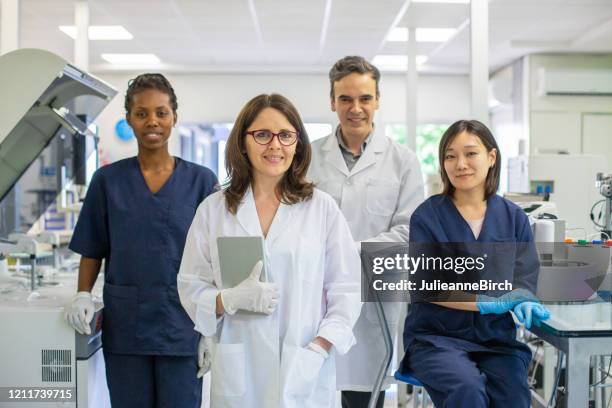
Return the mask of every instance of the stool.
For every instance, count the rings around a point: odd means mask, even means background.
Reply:
[[[423,385],[419,380],[412,376],[408,374],[403,374],[398,370],[394,372],[394,377],[398,382],[402,382],[413,386],[412,405],[413,408],[421,407],[425,408],[429,399],[428,395]]]

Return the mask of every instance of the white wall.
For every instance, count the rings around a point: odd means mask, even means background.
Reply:
[[[526,81],[523,81],[524,63],[521,59],[491,75],[489,83],[489,89],[490,119],[491,129],[496,139],[501,152],[502,164],[500,179],[500,192],[508,192],[508,159],[527,152],[520,152],[519,146],[526,144],[528,137],[528,130],[525,117],[523,96],[527,93]]]
[[[553,55],[531,55],[507,68],[512,71],[510,75],[502,69],[492,77],[492,83],[503,82],[503,87],[498,84],[493,88],[501,91],[505,104],[491,111],[494,134],[502,139],[500,144],[502,151],[507,151],[506,157],[519,155],[519,143],[528,142],[528,147],[520,153],[531,155],[527,165],[528,173],[516,172],[513,176],[529,177],[524,180],[514,180],[516,184],[523,184],[530,190],[529,181],[554,182],[554,190],[550,198],[557,206],[560,217],[567,221],[567,236],[582,239],[595,230],[589,218],[590,207],[602,197],[595,186],[596,172],[611,172],[612,158],[612,96],[542,96],[538,92],[541,69],[566,70],[612,70],[612,55],[574,54]],[[572,155],[541,155],[542,150],[565,150]]]
[[[612,70],[612,55],[566,54],[564,55],[533,55],[529,57],[530,83],[529,110],[530,138],[529,149],[532,154],[542,149],[565,149],[574,154],[591,153],[605,154],[608,158],[608,162],[612,164],[612,151],[607,148],[603,150],[590,147],[599,144],[599,135],[589,132],[591,128],[599,130],[604,123],[612,126],[612,96],[540,96],[537,91],[538,85],[538,70],[543,69],[575,69],[579,70],[590,69],[601,69]],[[612,137],[612,128],[608,136]]]
[[[491,78],[492,94],[503,103],[491,111],[492,130],[498,139],[504,157],[509,158],[521,154],[535,154],[539,152],[564,150],[572,154],[603,154],[607,159],[608,165],[600,171],[612,171],[612,96],[543,96],[538,94],[541,69],[568,70],[612,70],[612,54],[536,54],[528,56],[497,72]],[[502,173],[502,191],[505,191],[507,179],[504,159],[504,169]],[[520,153],[519,144],[524,143],[527,147]]]
[[[300,112],[304,121],[336,123],[336,115],[330,110],[329,97],[329,84],[326,74],[167,74],[168,78],[171,82],[177,94],[179,106],[179,122],[233,122],[241,107],[251,98],[258,94],[275,92],[283,94],[293,102]],[[467,118],[469,114],[469,80],[467,76],[431,76],[419,76],[418,91],[418,107],[417,118],[420,123],[450,123],[461,118]],[[135,141],[122,142],[114,136],[114,127],[117,121],[124,116],[123,100],[129,79],[134,77],[138,73],[126,74],[93,74],[117,88],[120,92],[98,118],[103,156],[112,161],[137,154]],[[377,113],[376,123],[403,123],[405,114],[405,76],[383,74],[381,85],[381,107]],[[178,137],[172,137],[171,150],[175,155],[178,151]]]

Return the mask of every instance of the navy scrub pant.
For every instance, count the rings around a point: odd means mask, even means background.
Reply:
[[[527,381],[527,367],[523,360],[517,356],[492,352],[467,352],[458,349],[440,348],[428,343],[418,342],[415,347],[410,347],[408,356],[410,373],[420,380],[424,385],[432,400],[437,408],[530,408],[530,392]]]
[[[144,355],[126,355],[104,352],[106,375],[112,408],[201,408],[202,380],[196,378],[198,369],[197,362],[197,356],[166,356]]]

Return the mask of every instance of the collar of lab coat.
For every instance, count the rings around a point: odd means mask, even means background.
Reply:
[[[343,174],[348,177],[357,173],[375,164],[380,154],[386,150],[389,142],[388,138],[384,134],[384,129],[374,126],[374,134],[370,143],[366,146],[365,150],[351,171],[349,171],[341,152],[335,132],[328,136],[322,147],[325,155],[325,160],[337,169]]]
[[[261,227],[255,204],[253,191],[250,185],[245,192],[243,199],[237,210],[236,217],[240,225],[249,236],[264,236]],[[279,237],[285,231],[289,229],[286,227],[290,221],[291,215],[291,206],[281,202],[266,236],[264,241],[271,243]]]

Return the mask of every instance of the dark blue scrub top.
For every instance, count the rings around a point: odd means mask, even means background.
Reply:
[[[497,195],[488,198],[485,217],[478,239],[475,238],[469,225],[461,215],[448,195],[436,195],[429,198],[416,209],[410,220],[410,242],[426,243],[495,242],[532,242],[524,247],[529,253],[520,257],[526,262],[510,265],[508,278],[513,284],[513,289],[524,288],[535,293],[539,265],[528,219],[523,210],[513,203]],[[528,363],[531,357],[529,350],[525,345],[517,341],[515,326],[510,313],[481,315],[477,312],[456,310],[425,302],[412,303],[410,313],[406,319],[404,334],[404,347],[406,351],[415,340],[430,343],[440,347],[458,348],[469,352],[488,351],[517,355]]]
[[[85,257],[105,260],[104,308],[102,341],[105,351],[124,354],[173,355],[178,356],[196,354],[199,337],[191,320],[180,304],[176,281],[187,233],[199,203],[216,189],[217,179],[212,171],[204,167],[176,158],[174,172],[157,193],[150,191],[141,172],[137,157],[119,161],[99,169],[92,178],[69,248]]]

